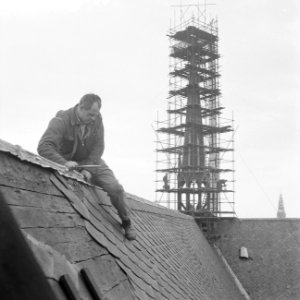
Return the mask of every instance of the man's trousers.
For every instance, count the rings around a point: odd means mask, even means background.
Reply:
[[[109,196],[113,205],[117,210],[120,217],[122,221],[126,221],[130,219],[129,215],[129,211],[125,199],[124,194],[124,190],[123,186],[119,183],[111,169],[107,165],[104,160],[101,159],[99,167],[90,169],[89,171],[92,175],[92,183],[96,185],[101,187]]]

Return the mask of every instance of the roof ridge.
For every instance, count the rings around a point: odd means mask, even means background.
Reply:
[[[161,205],[159,203],[153,202],[151,201],[136,195],[126,192],[127,197],[125,198],[131,201],[135,201],[138,204],[143,204],[143,206],[139,207],[134,207],[136,206],[131,207],[135,210],[139,211],[145,211],[149,213],[172,216],[187,219],[191,219],[192,217],[188,215],[182,213],[176,210],[171,209]],[[146,204],[149,208],[149,210],[144,209]]]
[[[79,172],[75,171],[69,171],[67,167],[51,161],[47,159],[29,151],[24,149],[18,145],[14,145],[1,139],[0,140],[0,152],[4,152],[9,153],[23,161],[25,161],[35,165],[38,165],[44,168],[48,168],[52,169],[56,171],[61,175],[65,177],[71,178],[87,185],[92,185],[84,180],[83,176]],[[143,210],[149,212],[163,214],[162,211],[166,212],[166,215],[179,217],[184,218],[189,218],[191,217],[176,211],[168,208],[139,196],[126,192],[127,198],[131,201],[135,201],[143,204]],[[149,206],[149,210],[145,209],[145,205]],[[153,208],[156,209],[154,212]]]

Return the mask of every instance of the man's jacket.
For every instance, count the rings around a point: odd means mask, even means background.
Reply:
[[[104,150],[104,129],[101,115],[97,116],[96,120],[90,124],[87,124],[88,134],[82,137],[82,129],[83,125],[78,118],[76,114],[76,110],[77,106],[76,106],[65,111],[59,111],[56,115],[50,122],[38,145],[38,153],[42,156],[50,160],[60,164],[64,164],[68,161],[74,161],[79,162],[82,164],[100,164],[100,159]]]

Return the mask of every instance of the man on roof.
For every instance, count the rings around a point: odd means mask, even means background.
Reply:
[[[59,111],[56,115],[50,122],[38,145],[38,153],[42,156],[50,160],[63,165],[70,169],[76,168],[81,165],[97,165],[92,168],[81,169],[82,174],[86,180],[102,188],[110,197],[112,203],[117,210],[122,221],[122,225],[125,231],[125,237],[129,240],[133,240],[137,237],[135,231],[131,223],[129,211],[125,201],[123,186],[118,181],[112,171],[101,157],[104,151],[104,129],[102,119],[100,112],[102,102],[100,96],[93,94],[87,94],[82,97],[77,105],[65,111]]]

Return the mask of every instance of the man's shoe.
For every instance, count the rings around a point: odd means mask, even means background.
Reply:
[[[132,225],[130,220],[126,220],[122,222],[122,225],[125,231],[125,236],[127,239],[131,241],[131,240],[135,240],[136,238],[136,232]]]

